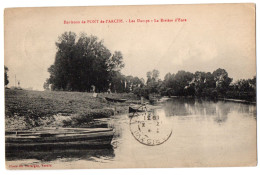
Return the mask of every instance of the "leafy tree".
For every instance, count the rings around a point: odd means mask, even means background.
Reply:
[[[129,92],[133,91],[137,88],[143,87],[144,85],[143,80],[138,78],[139,77],[127,76],[126,77],[126,81],[125,79],[126,83],[126,87],[125,92]]]
[[[49,86],[50,86],[48,79],[49,80],[48,78],[44,83],[43,87],[45,91],[46,90],[50,90]]]
[[[48,68],[48,72],[50,73],[49,83],[53,85],[53,89],[56,90],[67,90],[69,83],[70,85],[73,78],[74,78],[71,73],[72,71],[73,73],[74,69],[71,69],[74,60],[73,57],[75,45],[76,38],[76,34],[72,32],[65,32],[65,33],[61,35],[56,43],[57,50],[54,64],[52,65]]]
[[[113,92],[124,92],[125,90],[125,76],[123,76],[120,72],[120,71],[124,66],[122,53],[119,51],[115,51],[113,55],[106,61],[106,65],[108,66],[108,73],[109,77],[110,87]]]
[[[251,101],[256,101],[256,78],[255,76],[251,79],[242,79],[235,82],[231,84],[230,85],[229,89],[226,93],[226,97],[228,98],[241,99]]]
[[[159,74],[160,74],[158,70],[154,69],[152,72],[152,80],[156,82],[157,82],[159,78]]]
[[[255,76],[251,79],[249,79],[249,83],[251,88],[255,91],[256,91],[256,76]]]
[[[183,71],[178,71],[177,73],[174,77],[174,87],[171,87],[174,89],[175,93],[175,95],[183,96],[184,95],[195,95],[192,93],[194,93],[191,86],[190,87],[190,82],[191,82],[193,78],[193,74],[189,72],[184,71],[182,70]]]
[[[50,77],[47,81],[51,86],[53,90],[60,90],[83,91],[90,91],[92,86],[95,86],[98,92],[107,90],[114,79],[112,77],[117,75],[117,74],[121,69],[124,66],[123,61],[123,57],[121,52],[117,51],[112,55],[110,51],[103,45],[103,41],[92,35],[89,36],[84,33],[81,33],[78,39],[76,34],[72,32],[64,32],[58,39],[58,43],[56,41],[57,51],[54,64],[49,67],[48,72],[50,73]]]
[[[164,77],[164,81],[169,81],[171,78],[172,74],[171,73],[167,73]]]
[[[215,84],[214,78],[212,74],[209,71],[208,73],[197,71],[196,73],[195,71],[194,77],[191,83],[194,85],[195,94],[198,96],[202,96],[206,95],[204,90],[207,88],[214,88]]]
[[[123,62],[123,56],[121,52],[119,51],[115,51],[113,55],[107,60],[108,70],[109,71],[113,71],[117,72],[119,71],[125,66]]]
[[[237,91],[241,92],[239,93],[243,93],[246,92],[247,93],[256,91],[256,79],[255,77],[252,79],[242,79],[237,81],[231,85],[232,89],[232,90]]]
[[[214,79],[216,83],[216,90],[220,93],[218,94],[225,95],[226,93],[226,91],[228,91],[230,83],[232,82],[232,78],[230,78],[229,79],[228,74],[225,69],[222,69],[220,68],[216,70],[213,73]]]
[[[112,76],[110,87],[112,92],[118,92],[120,93],[125,92],[125,76],[123,75],[119,72],[115,72],[113,78]]]
[[[159,93],[160,86],[162,82],[159,82],[159,71],[155,69],[154,70],[147,72],[147,89],[149,93]]]
[[[152,72],[150,71],[146,73],[147,79],[146,85],[147,84],[152,81]]]
[[[4,66],[4,75],[5,81],[5,85],[6,87],[9,83],[8,76],[7,71],[8,73],[8,67]]]
[[[209,72],[208,71],[205,75],[205,88],[215,88],[216,87],[216,83],[215,83],[213,74]]]
[[[212,73],[210,72],[206,72],[198,71],[194,73],[187,72],[182,70],[177,72],[176,74],[167,73],[165,76],[163,81],[156,81],[156,77],[158,77],[156,71],[151,71],[147,72],[147,84],[141,88],[137,88],[133,93],[144,96],[148,98],[152,94],[158,94],[170,96],[195,96],[199,97],[215,99],[219,97],[235,98],[239,99],[243,99],[251,101],[256,101],[256,76],[251,79],[244,80],[240,80],[232,84],[231,85],[232,79],[228,75],[227,70],[219,68]]]
[[[160,86],[160,82],[156,81],[152,81],[148,83],[147,86],[147,87],[149,91],[149,93],[154,94],[152,93],[157,93],[155,94],[159,93]]]

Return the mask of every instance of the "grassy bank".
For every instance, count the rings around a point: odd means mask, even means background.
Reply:
[[[17,90],[5,89],[5,105],[6,125],[6,129],[10,129],[15,128],[25,129],[40,126],[46,126],[53,125],[71,127],[76,127],[80,123],[82,126],[82,123],[89,123],[92,119],[108,117],[114,114],[114,112],[119,113],[123,113],[127,111],[129,103],[134,102],[139,100],[135,95],[131,94],[98,94],[97,98],[93,97],[92,93],[78,92],[50,91],[37,91]],[[111,103],[106,101],[103,97],[125,98],[129,100],[125,103]],[[114,110],[116,107],[116,111]]]

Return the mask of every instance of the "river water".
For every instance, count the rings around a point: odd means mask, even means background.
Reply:
[[[150,141],[144,140],[139,136],[134,134],[142,125],[134,125],[141,122],[133,122],[134,116],[131,120],[128,114],[112,116],[111,118],[102,120],[102,127],[110,127],[114,128],[115,132],[111,148],[101,149],[78,149],[54,150],[22,151],[10,153],[6,155],[7,165],[32,165],[47,164],[57,169],[62,168],[114,168],[118,167],[122,168],[127,167],[167,167],[222,166],[243,166],[256,165],[256,105],[231,102],[218,101],[218,102],[176,98],[168,101],[150,112],[159,116],[164,125],[156,128],[156,123],[150,125],[146,128],[146,133],[145,137],[155,139],[155,143],[162,143],[152,146]]]

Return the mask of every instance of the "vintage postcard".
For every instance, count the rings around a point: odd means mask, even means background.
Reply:
[[[237,4],[168,5],[132,6],[64,7],[6,8],[4,14],[5,88],[5,148],[6,168],[11,170],[18,169],[58,169],[123,168],[154,168],[256,166],[257,162],[256,131],[256,83],[255,4]]]

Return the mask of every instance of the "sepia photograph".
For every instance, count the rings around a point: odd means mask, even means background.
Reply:
[[[33,7],[5,8],[4,13],[4,64],[5,144],[5,165],[8,170],[77,169],[145,168],[226,167],[240,167],[257,166],[257,117],[256,94],[256,19],[255,4],[251,3],[225,4],[144,5],[114,6],[64,7]]]

